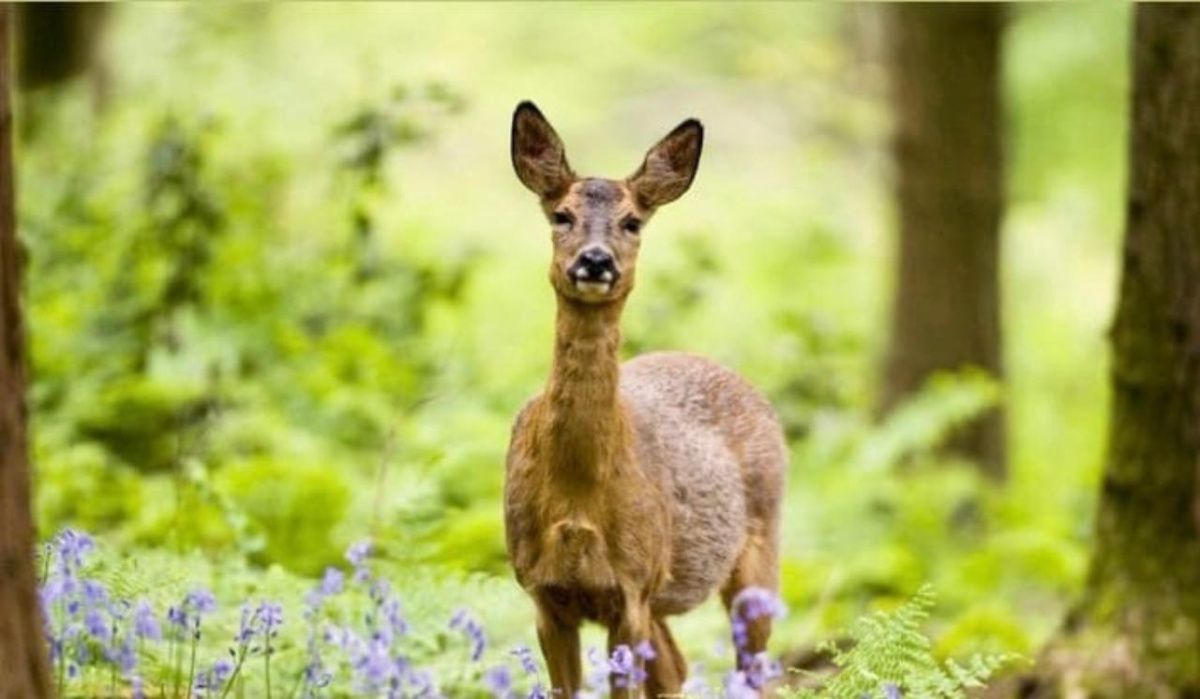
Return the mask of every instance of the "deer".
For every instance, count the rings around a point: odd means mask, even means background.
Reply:
[[[571,699],[582,687],[580,625],[589,621],[607,628],[609,649],[651,646],[637,661],[645,682],[636,687],[613,679],[613,697],[679,695],[687,675],[687,665],[665,621],[696,607],[718,589],[727,611],[745,589],[777,590],[780,504],[788,458],[780,423],[770,403],[744,379],[713,361],[683,352],[651,352],[620,363],[620,317],[634,285],[638,251],[644,228],[658,208],[679,198],[690,188],[698,167],[704,131],[698,119],[685,120],[652,147],[634,174],[621,180],[577,176],[568,164],[562,140],[534,103],[523,101],[514,110],[511,127],[511,161],[519,181],[536,195],[550,228],[553,252],[548,276],[557,300],[552,366],[543,391],[525,404],[514,421],[506,460],[504,515],[507,551],[518,582],[535,603],[537,636],[554,695]],[[740,670],[767,645],[772,620],[764,615],[749,622],[737,660]]]

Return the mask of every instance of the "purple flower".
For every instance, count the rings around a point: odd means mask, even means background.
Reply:
[[[238,631],[234,637],[234,641],[239,644],[246,644],[253,638],[256,633],[257,619],[257,612],[252,609],[250,603],[247,602],[242,605],[241,614]]]
[[[634,668],[635,661],[635,657],[633,652],[628,645],[621,644],[617,646],[612,653],[610,659],[610,669],[613,674],[626,675],[631,674]]]
[[[361,568],[372,551],[372,545],[370,540],[366,539],[354,543],[349,546],[345,554],[347,561],[356,569]]]
[[[652,643],[648,640],[644,640],[634,647],[634,653],[643,660],[650,661],[654,660],[657,656]]]
[[[220,690],[232,674],[234,667],[230,661],[224,659],[216,661],[208,670],[201,671],[195,679],[193,687],[193,696],[201,697],[218,696]]]
[[[512,677],[508,667],[502,665],[489,668],[483,675],[482,680],[485,687],[496,699],[506,699],[511,696],[512,684]]]
[[[135,652],[131,638],[127,634],[121,642],[114,645],[109,651],[109,659],[120,668],[123,674],[127,677],[131,675],[137,664],[137,656]]]
[[[91,606],[96,607],[104,605],[108,603],[109,598],[107,590],[101,583],[86,578],[82,583],[83,598],[86,603]]]
[[[759,587],[746,587],[735,596],[730,606],[731,612],[731,626],[734,643],[740,657],[748,660],[749,624],[759,618],[777,618],[783,616],[786,610],[779,598],[772,591]]]
[[[184,605],[192,610],[198,616],[210,613],[216,609],[216,603],[215,598],[211,592],[203,588],[199,588],[190,592],[186,595]]]
[[[94,638],[100,640],[104,640],[109,636],[110,630],[110,626],[99,609],[89,609],[84,616],[84,625],[88,633]]]
[[[763,689],[768,682],[782,676],[783,672],[781,663],[771,659],[765,651],[754,655],[745,672],[747,684],[756,689]]]
[[[471,640],[471,661],[480,661],[487,645],[482,625],[464,609],[460,609],[453,616],[449,624],[450,628],[463,632]]]
[[[384,601],[382,605],[382,612],[390,630],[396,635],[405,635],[409,629],[406,621],[401,614],[399,600],[393,597]]]
[[[63,529],[56,538],[55,544],[59,555],[59,569],[68,574],[82,567],[84,559],[95,547],[94,541],[88,534],[72,529]]]
[[[887,699],[902,699],[902,694],[900,689],[896,684],[890,683],[884,684],[884,694]]]
[[[538,667],[529,646],[519,645],[511,651],[511,654],[517,657],[522,669],[526,674],[533,675],[538,675]]]
[[[261,624],[265,633],[271,634],[277,630],[282,624],[283,618],[281,605],[275,602],[269,601],[262,601],[257,610]]]
[[[188,617],[187,613],[183,608],[172,606],[168,608],[167,615],[167,619],[169,623],[181,629],[186,629]]]
[[[441,697],[440,693],[437,689],[432,675],[428,670],[407,672],[408,685],[412,688],[412,692],[407,693],[403,696],[414,696],[423,699],[430,699]]]
[[[726,675],[724,686],[724,695],[725,699],[759,699],[759,692],[749,682],[745,673],[738,671],[732,671]]]
[[[603,687],[608,681],[611,671],[609,660],[598,648],[593,647],[589,647],[586,654],[592,669],[588,674],[586,683],[590,688],[597,689]]]
[[[703,666],[697,663],[693,669],[692,676],[687,679],[682,688],[683,696],[688,697],[710,697],[712,691],[708,683],[704,678],[704,673]]]
[[[786,609],[775,593],[765,588],[759,587],[749,587],[742,589],[734,598],[731,604],[732,615],[747,621],[752,621],[761,617],[777,618],[783,616]]]
[[[636,687],[641,685],[646,677],[646,673],[642,667],[637,654],[627,645],[621,644],[614,649],[609,659],[609,669],[614,678],[613,684],[618,687]]]
[[[341,592],[344,585],[344,575],[341,570],[329,566],[325,571],[322,580],[318,587],[320,594],[324,596],[331,596]]]

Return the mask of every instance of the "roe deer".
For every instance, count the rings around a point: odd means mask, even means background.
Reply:
[[[552,228],[553,254],[549,276],[557,297],[556,336],[551,374],[544,391],[525,405],[516,419],[507,458],[505,501],[506,544],[518,581],[536,603],[538,636],[555,694],[570,699],[582,686],[579,625],[587,619],[608,627],[609,648],[651,641],[655,657],[645,664],[645,690],[650,696],[681,691],[687,668],[663,618],[694,608],[718,587],[727,609],[740,591],[751,586],[777,590],[779,506],[787,456],[779,423],[769,403],[738,375],[706,359],[682,353],[651,353],[619,365],[619,318],[633,284],[641,228],[657,208],[680,197],[689,187],[697,170],[703,137],[702,125],[693,118],[682,123],[648,151],[641,168],[624,180],[576,177],[567,162],[560,138],[534,104],[524,101],[514,110],[510,156],[519,179],[537,195]],[[751,620],[745,637],[748,654],[764,650],[770,630],[769,617]],[[638,690],[613,685],[614,696],[630,696]],[[750,655],[738,654],[743,667]]]

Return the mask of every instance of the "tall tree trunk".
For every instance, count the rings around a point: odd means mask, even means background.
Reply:
[[[1001,147],[1000,48],[1004,7],[994,4],[933,5],[904,3],[888,7],[889,64],[896,128],[893,145],[898,179],[899,230],[898,273],[881,407],[889,409],[918,389],[933,373],[975,366],[998,378],[1002,375],[998,257],[1003,195],[1003,168]],[[1006,470],[1003,414],[997,408],[961,430],[949,447],[978,461],[987,474],[1001,480]]]
[[[11,4],[0,4],[0,697],[47,697],[52,694],[45,651],[39,602],[37,597],[32,553],[34,545],[26,435],[24,338],[20,302],[20,255],[16,239],[14,206],[10,50]]]
[[[1200,526],[1196,518],[1200,495],[1200,226],[1200,5],[1138,4],[1135,15],[1133,101],[1131,127],[1131,176],[1120,292],[1112,336],[1114,354],[1111,375],[1114,397],[1108,452],[1095,532],[1096,542],[1085,595],[1046,654],[1040,696],[1149,697],[1200,697]]]

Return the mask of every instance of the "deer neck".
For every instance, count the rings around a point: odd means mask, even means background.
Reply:
[[[603,304],[587,304],[559,296],[553,365],[546,392],[547,404],[547,440],[552,469],[568,480],[592,482],[601,478],[613,467],[615,458],[625,451],[628,441],[628,424],[619,401],[619,357],[620,335],[619,320],[625,299]]]

